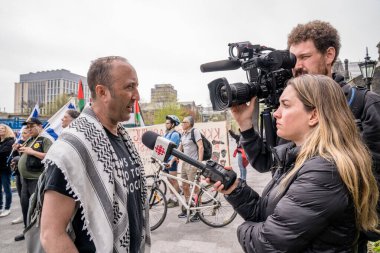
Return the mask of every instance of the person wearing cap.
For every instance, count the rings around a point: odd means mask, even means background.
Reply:
[[[165,138],[176,144],[178,148],[180,143],[181,135],[181,134],[174,128],[180,124],[180,122],[179,118],[175,115],[167,115],[165,124],[166,130],[164,137]],[[177,173],[178,161],[174,156],[170,156],[167,162],[165,172],[171,174],[169,175],[177,176]],[[176,197],[170,189],[171,194],[170,192],[168,203],[168,208],[172,208],[175,207],[179,205],[178,201]],[[169,181],[173,186],[176,190],[178,192],[180,191],[178,182],[176,179],[172,179],[168,178]]]
[[[23,124],[28,132],[30,137],[27,141],[22,144],[14,144],[14,148],[21,154],[18,164],[18,170],[21,176],[21,182],[22,186],[21,191],[21,203],[24,225],[26,226],[28,207],[29,209],[29,200],[30,196],[34,193],[39,177],[44,169],[43,165],[41,162],[43,158],[44,158],[52,143],[48,138],[40,136],[43,130],[42,123],[39,119],[35,118],[31,118],[26,121]],[[25,240],[23,233],[15,237],[15,241]]]

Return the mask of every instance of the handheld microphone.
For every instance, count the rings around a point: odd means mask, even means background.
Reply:
[[[177,149],[175,143],[171,142],[171,141],[160,136],[156,133],[151,131],[146,131],[142,136],[142,143],[147,147],[152,150],[152,156],[158,160],[164,162],[172,155],[197,168],[202,171],[202,175],[209,178],[213,182],[221,181],[224,186],[224,189],[228,189],[232,185],[236,179],[236,173],[232,170],[227,170],[221,165],[213,161],[209,160],[204,164],[201,162],[188,156]]]
[[[200,67],[201,72],[212,72],[217,71],[234,70],[239,69],[241,66],[241,62],[238,60],[221,60],[219,61],[211,62],[203,64]]]

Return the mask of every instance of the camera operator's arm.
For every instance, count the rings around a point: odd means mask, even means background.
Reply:
[[[362,120],[363,131],[361,133],[364,142],[368,147],[372,155],[374,170],[378,173],[374,173],[375,177],[379,177],[380,165],[380,102],[377,94],[373,94],[373,92],[368,92],[366,96],[367,97],[367,101],[363,111]]]
[[[261,172],[265,172],[269,171],[272,166],[273,162],[271,152],[264,144],[262,139],[258,133],[258,132],[254,130],[252,122],[253,118],[253,114],[255,107],[256,97],[253,97],[250,102],[249,105],[245,104],[233,106],[231,110],[232,115],[239,125],[241,133],[240,142],[246,153],[250,163],[257,171]]]
[[[240,135],[236,134],[231,130],[228,131],[232,138],[235,139],[236,143],[239,143]]]

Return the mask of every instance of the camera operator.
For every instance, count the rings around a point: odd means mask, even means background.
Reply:
[[[300,24],[294,28],[288,36],[288,49],[296,56],[297,62],[293,70],[293,76],[299,76],[305,74],[321,74],[331,77],[339,83],[345,94],[348,102],[353,98],[353,90],[352,86],[344,82],[342,77],[332,73],[332,66],[338,56],[340,48],[340,38],[336,29],[330,24],[326,22],[316,20],[305,24]],[[231,107],[232,115],[240,126],[241,136],[241,143],[246,152],[251,165],[260,172],[265,172],[270,170],[276,163],[269,148],[263,146],[263,140],[253,128],[252,123],[253,112],[256,98],[252,98],[249,105],[244,104]],[[373,163],[373,171],[379,186],[380,176],[380,96],[368,90],[359,106],[360,108],[359,113],[354,111],[354,104],[350,105],[351,109],[356,117],[356,120],[361,122],[361,135],[363,140],[371,152]],[[359,252],[366,252],[366,239],[362,234],[360,239],[359,248]],[[370,240],[379,240],[380,238],[376,234],[368,235]],[[285,141],[279,137],[279,144]],[[355,92],[357,98],[359,92]]]
[[[293,71],[294,76],[298,76],[302,74],[322,74],[334,78],[340,84],[347,97],[351,91],[351,86],[343,81],[340,76],[332,73],[332,66],[338,56],[340,45],[340,39],[337,30],[328,23],[320,21],[313,21],[303,25],[299,25],[292,30],[288,37],[288,45],[290,52],[296,55],[297,61],[296,65]],[[257,131],[253,131],[252,120],[256,97],[253,97],[249,105],[244,104],[231,107],[232,114],[239,125],[242,136],[241,141],[244,148],[248,153],[249,160],[253,167],[260,172],[264,172],[269,171],[273,164],[273,160],[270,150],[263,155],[262,148],[263,142]],[[380,155],[380,96],[372,92],[367,92],[364,103],[365,103],[362,117],[363,130],[362,135],[364,141],[370,149],[374,159],[375,172],[379,171]],[[378,178],[378,173],[374,175]],[[284,140],[279,139],[280,142]]]
[[[237,229],[238,239],[245,252],[356,252],[359,230],[376,230],[378,222],[376,207],[378,196],[376,181],[371,170],[372,162],[368,151],[362,141],[343,93],[338,84],[328,76],[307,74],[289,80],[288,84],[280,98],[280,106],[273,114],[277,122],[277,135],[291,142],[273,148],[273,152],[280,161],[272,179],[264,190],[261,197],[241,179],[225,190],[223,185],[218,180],[213,187],[225,194],[227,200],[246,221]]]

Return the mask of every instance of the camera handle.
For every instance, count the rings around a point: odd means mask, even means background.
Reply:
[[[266,107],[260,114],[260,134],[262,138],[264,137],[263,132],[264,130],[265,132],[265,137],[264,142],[269,149],[273,148],[276,144],[277,137],[275,128],[272,116],[272,108],[270,107]],[[264,148],[263,152],[265,152],[265,146],[262,147]]]

